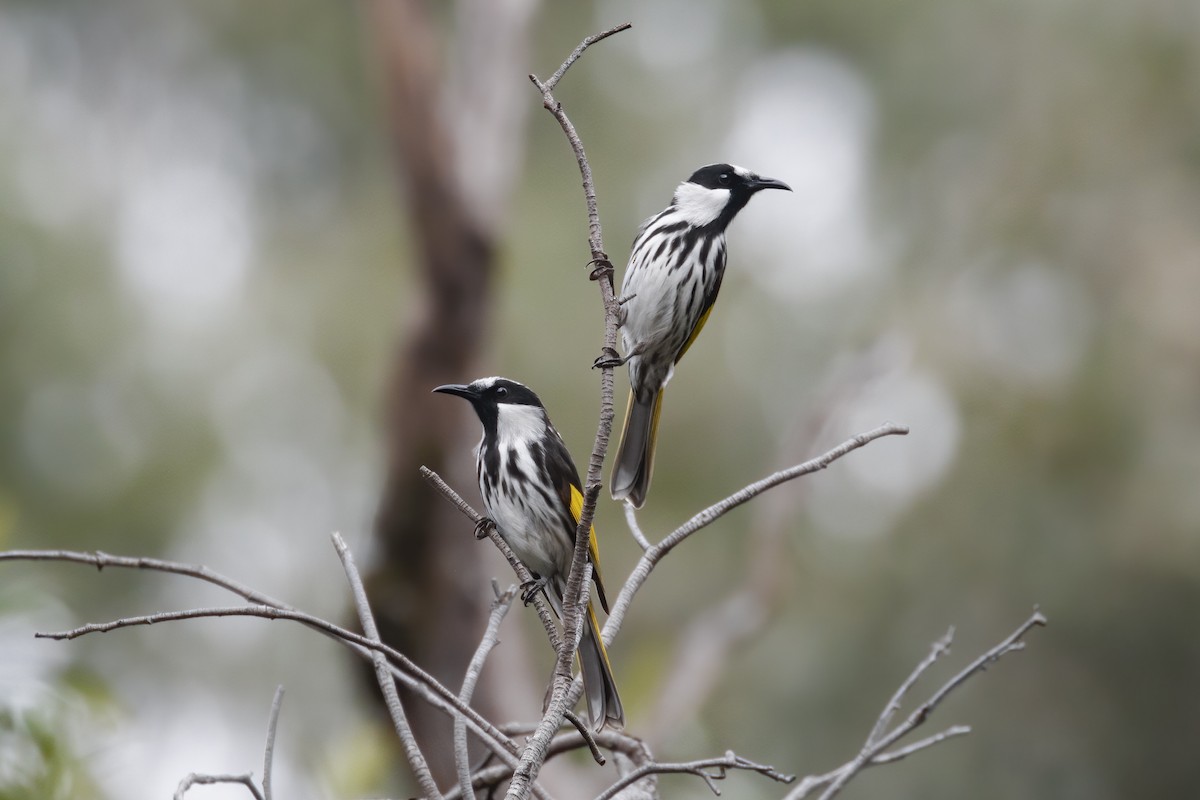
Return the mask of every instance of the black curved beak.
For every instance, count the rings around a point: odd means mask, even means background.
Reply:
[[[765,189],[776,189],[792,191],[791,187],[782,181],[776,179],[763,177],[755,177],[751,183],[751,189],[755,192]]]
[[[448,384],[439,386],[433,389],[432,392],[437,393],[444,393],[458,396],[473,401],[477,399],[479,395],[467,385],[457,384]]]

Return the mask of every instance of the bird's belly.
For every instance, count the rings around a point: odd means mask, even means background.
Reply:
[[[672,375],[675,359],[696,321],[688,318],[677,293],[663,286],[657,295],[647,295],[640,306],[630,311],[622,331],[626,353],[630,355],[629,364],[631,383],[645,391],[655,391],[666,384]]]
[[[570,557],[564,545],[565,539],[556,529],[561,523],[545,510],[537,508],[522,500],[506,500],[488,510],[501,536],[526,567],[541,576],[555,576],[561,571],[560,564],[568,564]]]

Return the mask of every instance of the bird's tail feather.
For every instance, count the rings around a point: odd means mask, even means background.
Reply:
[[[593,728],[598,731],[607,726],[624,727],[623,707],[617,691],[608,656],[600,635],[600,628],[590,600],[587,607],[586,624],[580,640],[578,654],[589,716]]]
[[[627,500],[639,509],[644,504],[652,475],[656,439],[663,394],[663,390],[659,389],[650,400],[639,401],[631,389],[624,425],[614,462],[611,484],[611,496],[617,500]]]

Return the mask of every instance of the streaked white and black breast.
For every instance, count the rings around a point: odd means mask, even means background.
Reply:
[[[561,565],[570,563],[574,522],[557,492],[557,482],[552,474],[553,466],[565,448],[557,432],[549,423],[542,408],[537,406],[501,404],[498,408],[495,439],[485,434],[480,444],[477,461],[477,478],[488,516],[494,521],[500,534],[530,571],[542,576],[559,574]]]
[[[726,263],[725,230],[698,226],[675,206],[671,206],[645,223],[634,243],[622,286],[621,296],[625,298],[622,333],[626,353],[639,352],[629,360],[630,382],[640,394],[653,393],[670,379],[675,362],[700,318],[713,301],[720,286]]]

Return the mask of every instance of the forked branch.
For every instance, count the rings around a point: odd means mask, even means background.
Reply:
[[[883,710],[857,756],[842,766],[825,774],[806,777],[786,796],[785,800],[801,800],[822,786],[826,787],[819,800],[829,800],[837,795],[850,779],[867,767],[893,762],[954,737],[970,733],[970,727],[957,725],[901,748],[889,750],[903,738],[925,723],[946,696],[1005,655],[1024,648],[1023,636],[1032,628],[1045,626],[1048,620],[1036,610],[1033,615],[1004,640],[984,653],[939,688],[900,723],[888,731],[888,727],[906,695],[920,678],[936,661],[949,652],[954,632],[952,627],[944,637],[934,643],[929,653],[899,687]]]

